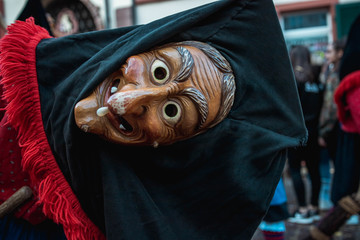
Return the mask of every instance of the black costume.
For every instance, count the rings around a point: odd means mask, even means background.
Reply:
[[[288,159],[289,167],[299,207],[307,207],[305,188],[301,173],[301,162],[305,160],[311,181],[311,191],[310,204],[317,207],[319,203],[319,197],[321,185],[321,181],[319,168],[320,154],[320,149],[317,142],[318,140],[318,122],[321,106],[322,91],[317,81],[312,82],[308,81],[309,82],[298,82],[297,84],[300,100],[302,107],[306,127],[308,131],[308,141],[306,146],[289,150]]]
[[[145,25],[87,33],[59,38],[49,38],[46,32],[29,20],[25,23],[19,22],[9,28],[9,34],[1,41],[1,70],[6,98],[9,102],[7,109],[10,121],[18,130],[24,149],[23,164],[40,186],[40,196],[46,214],[62,225],[68,238],[102,238],[104,233],[107,239],[250,239],[265,213],[281,175],[286,158],[287,148],[302,145],[306,140],[306,132],[288,55],[273,3],[266,0],[220,1],[173,15]],[[82,132],[75,124],[73,110],[76,103],[91,93],[95,87],[109,75],[120,67],[129,56],[143,52],[161,44],[191,40],[206,42],[216,48],[229,62],[234,70],[236,85],[235,101],[231,111],[225,120],[205,133],[169,146],[149,147],[132,147],[113,144],[95,135]]]

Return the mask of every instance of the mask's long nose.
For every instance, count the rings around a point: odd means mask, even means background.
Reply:
[[[107,101],[109,109],[112,112],[119,115],[131,114],[139,116],[146,110],[145,106],[148,106],[155,99],[163,98],[167,96],[167,92],[166,89],[159,87],[161,88],[147,88],[131,90],[126,91],[118,92],[112,95]]]

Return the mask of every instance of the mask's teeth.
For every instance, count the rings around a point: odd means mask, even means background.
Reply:
[[[112,95],[113,93],[117,92],[118,88],[116,87],[112,87],[111,90]]]
[[[98,109],[96,113],[99,117],[103,117],[104,116],[108,113],[109,113],[109,111],[108,107],[102,107]]]
[[[122,125],[124,124],[120,124],[119,128],[125,131],[126,131],[126,128]]]

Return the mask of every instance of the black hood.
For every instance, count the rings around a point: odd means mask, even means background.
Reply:
[[[340,63],[339,76],[341,80],[346,76],[351,73],[355,71],[360,69],[360,19],[360,15],[359,15],[352,24],[348,35],[346,45],[344,49],[344,53]]]

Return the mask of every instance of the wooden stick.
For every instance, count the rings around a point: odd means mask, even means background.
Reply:
[[[310,234],[302,240],[326,240],[331,239],[331,236],[342,227],[345,223],[352,215],[357,214],[360,210],[360,196],[359,192],[351,196],[347,196],[342,198],[334,208],[319,222],[317,226],[312,226],[310,229]]]
[[[2,218],[13,211],[14,210],[22,204],[32,196],[32,192],[31,188],[27,186],[23,186],[18,190],[4,202],[0,205],[0,218]]]

